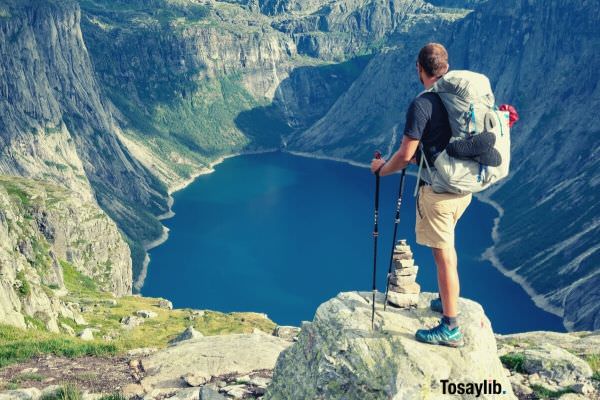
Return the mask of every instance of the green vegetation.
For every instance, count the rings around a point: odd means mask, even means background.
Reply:
[[[44,160],[44,162],[48,167],[52,167],[64,172],[64,171],[69,170],[69,166],[51,161],[47,160]]]
[[[600,382],[600,354],[592,354],[594,355],[589,355],[585,356],[585,359],[588,363],[592,369],[593,373],[592,379],[596,381]]]
[[[520,353],[510,353],[499,357],[504,366],[510,370],[520,373],[524,373],[523,364],[525,360],[524,354]]]
[[[20,282],[20,286],[18,288],[18,294],[23,297],[26,297],[30,295],[31,291],[31,287],[29,283],[26,278],[25,273],[23,270],[19,270],[16,275],[16,279]]]
[[[4,325],[0,325],[0,368],[10,364],[27,360],[33,357],[45,354],[53,354],[58,356],[73,357],[89,355],[90,356],[110,355],[118,353],[118,346],[112,343],[96,341],[86,342],[60,334],[55,334],[36,329],[24,330],[15,327]]]
[[[81,391],[75,386],[71,384],[66,384],[57,390],[49,394],[42,396],[40,400],[81,400],[83,397]]]
[[[0,368],[4,366],[45,354],[69,357],[90,356],[107,356],[119,354],[134,348],[147,347],[165,347],[168,342],[190,325],[205,335],[215,335],[233,333],[250,333],[256,328],[271,333],[276,325],[259,313],[235,313],[229,314],[207,311],[200,315],[196,315],[190,310],[171,310],[160,308],[158,299],[135,296],[130,296],[114,300],[111,294],[98,291],[93,281],[81,274],[69,263],[61,262],[64,271],[65,283],[70,292],[70,300],[93,306],[83,316],[90,326],[98,329],[97,337],[112,336],[115,340],[109,341],[101,339],[85,341],[62,334],[47,332],[41,319],[26,317],[27,322],[37,329],[23,330],[12,326],[0,325]],[[156,318],[146,319],[141,325],[130,330],[125,330],[120,322],[123,317],[133,315],[140,310],[150,310],[157,314]],[[72,321],[62,319],[58,321],[78,328]]]
[[[557,391],[553,391],[543,386],[539,385],[532,385],[532,390],[533,388],[534,393],[537,397],[535,398],[544,399],[555,399],[559,398],[563,395],[569,393],[574,393],[575,391],[570,388],[562,389]]]
[[[36,373],[22,373],[18,375],[11,379],[11,382],[19,385],[21,383],[30,381],[41,382],[44,378],[44,376],[40,374]]]
[[[0,179],[0,183],[11,197],[19,199],[20,203],[25,206],[28,206],[30,203],[30,199],[28,194],[26,190],[20,185],[18,179],[13,179],[7,177]]]
[[[60,263],[63,270],[64,282],[66,287],[69,291],[71,296],[79,298],[96,298],[101,296],[106,297],[110,295],[102,293],[98,289],[94,280],[84,275],[78,271],[76,269],[73,265],[65,261],[61,260]]]
[[[101,397],[99,400],[127,400],[125,396],[123,394],[119,393],[113,393],[115,394],[106,395]]]

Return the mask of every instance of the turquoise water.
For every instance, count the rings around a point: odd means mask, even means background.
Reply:
[[[280,152],[231,158],[217,166],[213,174],[201,176],[190,186],[175,194],[175,217],[164,222],[171,231],[169,241],[150,252],[151,260],[143,295],[168,297],[176,306],[223,311],[252,311],[265,313],[278,324],[298,325],[303,320],[311,320],[318,305],[342,291],[371,290],[373,209],[374,178],[367,169],[336,162],[298,157]],[[489,206],[474,200],[458,224],[456,242],[458,252],[462,295],[482,303],[497,333],[505,333],[535,330],[564,330],[559,318],[538,308],[520,287],[481,259],[481,253],[492,244],[490,234],[496,211]],[[435,268],[430,250],[416,244],[414,235],[415,207],[412,195],[415,179],[408,176],[398,238],[407,238],[414,250],[416,263],[420,265],[418,280],[424,291],[437,291]],[[393,220],[399,175],[382,178],[380,209],[380,246],[378,284],[379,290],[384,291],[392,236]]]

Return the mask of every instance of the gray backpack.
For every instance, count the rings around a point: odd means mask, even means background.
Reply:
[[[489,80],[485,75],[469,71],[450,71],[435,83],[427,92],[437,92],[447,110],[452,131],[451,141],[463,139],[469,136],[478,134],[486,130],[494,133],[496,137],[494,148],[499,152],[502,158],[502,164],[496,167],[484,166],[471,159],[462,159],[451,157],[444,150],[436,158],[433,166],[429,165],[421,145],[421,158],[417,180],[421,178],[430,184],[434,192],[467,193],[474,193],[482,191],[508,175],[510,159],[510,140],[509,113],[497,109]],[[425,163],[427,174],[421,174]]]

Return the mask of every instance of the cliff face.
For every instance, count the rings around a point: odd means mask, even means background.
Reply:
[[[431,33],[430,38],[446,44],[449,50],[451,68],[479,70],[491,78],[498,102],[508,102],[517,106],[522,118],[513,131],[512,173],[505,183],[485,193],[504,209],[496,234],[496,249],[487,255],[528,290],[538,304],[564,318],[565,325],[571,329],[598,329],[600,325],[600,306],[597,289],[600,277],[597,237],[599,208],[594,194],[597,190],[598,146],[598,114],[590,111],[598,107],[600,92],[592,72],[573,67],[573,65],[596,65],[600,60],[594,51],[600,39],[597,21],[600,8],[593,2],[565,5],[557,3],[513,1],[507,3],[490,2],[480,6],[476,11],[447,29]],[[388,154],[398,146],[404,124],[404,113],[410,100],[421,90],[414,68],[414,58],[420,44],[383,53],[374,58],[354,84],[315,125],[289,142],[290,148],[368,163],[374,148],[388,149]]]
[[[0,322],[23,327],[39,322],[52,331],[58,331],[60,317],[80,322],[79,307],[61,298],[67,293],[65,281],[72,269],[94,280],[101,289],[120,295],[131,294],[132,276],[130,251],[113,221],[90,200],[82,200],[78,194],[55,185],[21,178],[0,176],[0,286]]]
[[[0,51],[3,61],[0,66],[0,136],[2,143],[0,173],[23,176],[55,182],[74,190],[87,200],[93,196],[134,242],[139,243],[157,236],[162,230],[159,223],[150,215],[166,212],[166,193],[159,182],[137,161],[131,157],[117,136],[119,129],[110,112],[110,106],[101,94],[80,30],[80,12],[77,2],[33,2],[5,2],[0,20]]]
[[[289,35],[293,38],[300,53],[319,58],[335,60],[347,59],[348,55],[372,51],[397,40],[402,33],[424,29],[464,16],[465,10],[442,10],[424,1],[400,0],[339,0],[331,2],[317,1],[275,0],[264,0],[261,5],[262,12],[276,17],[272,25],[277,29]]]
[[[83,32],[102,86],[116,107],[115,113],[124,129],[123,137],[131,151],[171,187],[175,187],[220,156],[242,151],[281,147],[283,134],[306,127],[324,114],[339,95],[345,91],[362,70],[368,57],[360,57],[341,64],[333,64],[299,54],[293,35],[272,28],[273,18],[265,16],[252,7],[221,2],[194,6],[190,3],[178,8],[172,2],[162,1],[158,11],[148,10],[143,1],[132,1],[126,10],[108,1],[101,0],[93,2],[83,2]],[[344,51],[340,43],[336,51]],[[166,9],[169,15],[161,14]]]

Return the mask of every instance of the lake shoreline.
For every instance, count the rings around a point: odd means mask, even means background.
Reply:
[[[482,194],[475,194],[476,199],[490,206],[497,212],[498,216],[494,218],[493,227],[490,233],[493,244],[482,252],[481,259],[487,261],[503,275],[519,285],[527,294],[538,308],[561,318],[564,316],[561,310],[549,304],[547,300],[532,288],[525,278],[514,272],[507,269],[501,262],[496,253],[495,247],[499,241],[499,224],[504,212],[503,208],[495,201]],[[369,164],[357,162],[352,160],[318,154],[282,149],[267,149],[254,151],[232,153],[218,157],[206,167],[192,174],[191,177],[169,189],[169,212],[161,220],[172,218],[176,214],[171,210],[174,203],[173,194],[188,187],[199,177],[214,172],[216,166],[228,159],[238,156],[279,152],[286,153],[294,156],[338,162],[361,168],[369,168]],[[147,253],[142,270],[139,275],[134,286],[136,290],[141,291],[146,277],[150,258]],[[144,249],[148,251],[163,244],[168,238],[168,228],[161,237]],[[416,172],[410,171],[409,175],[416,176]]]

